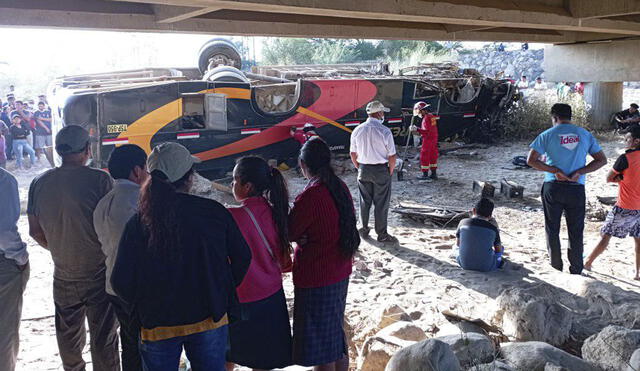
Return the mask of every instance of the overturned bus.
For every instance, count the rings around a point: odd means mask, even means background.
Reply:
[[[167,141],[180,142],[203,161],[196,170],[209,179],[221,177],[232,168],[237,158],[249,154],[284,162],[296,156],[299,146],[290,135],[290,128],[312,123],[334,152],[348,152],[350,132],[367,118],[365,107],[369,101],[378,100],[391,109],[384,123],[389,126],[400,144],[405,142],[414,102],[425,100],[439,118],[439,130],[441,139],[471,133],[480,134],[506,110],[515,96],[515,87],[507,80],[496,80],[484,77],[472,70],[460,70],[456,64],[425,64],[401,70],[398,75],[392,74],[385,63],[368,63],[341,65],[274,66],[254,67],[253,72],[240,72],[240,56],[231,43],[225,40],[213,39],[200,50],[199,69],[148,69],[63,77],[52,82],[48,91],[52,107],[54,132],[66,125],[80,125],[88,129],[93,139],[93,166],[104,168],[111,152],[117,145],[136,144],[149,153],[154,146]]]

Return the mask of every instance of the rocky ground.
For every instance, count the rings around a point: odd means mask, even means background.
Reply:
[[[504,177],[525,186],[524,199],[508,199],[497,195],[495,216],[500,225],[508,263],[503,271],[480,273],[460,270],[455,261],[454,229],[430,226],[390,213],[390,232],[401,240],[397,246],[382,245],[370,239],[362,243],[351,280],[347,309],[347,327],[352,339],[350,346],[353,369],[381,370],[394,352],[425,338],[439,338],[420,345],[420,354],[451,354],[451,348],[465,367],[490,361],[495,356],[505,359],[506,364],[495,364],[488,369],[545,370],[545,366],[517,363],[524,358],[556,359],[547,366],[576,370],[586,366],[558,350],[541,343],[504,344],[509,341],[540,340],[580,356],[582,341],[610,323],[630,328],[640,327],[640,282],[633,281],[633,241],[614,239],[608,251],[597,262],[588,276],[575,276],[555,271],[548,265],[544,239],[544,226],[539,193],[543,174],[530,170],[515,170],[510,161],[514,156],[527,154],[527,142],[516,142],[497,145],[489,148],[461,149],[441,157],[440,180],[432,182],[414,180],[418,172],[417,160],[410,161],[405,181],[397,182],[394,175],[392,205],[413,204],[469,209],[478,197],[471,189],[473,180],[500,182]],[[51,289],[52,265],[49,254],[28,237],[27,217],[20,218],[20,232],[28,244],[31,257],[31,277],[25,295],[18,370],[61,370],[55,338]],[[610,207],[599,204],[595,196],[616,196],[617,187],[605,183],[605,168],[588,177],[587,194],[591,218],[587,221],[585,233],[585,255],[595,246],[602,221],[597,220]],[[458,349],[475,343],[472,335],[461,335],[461,330],[446,319],[442,312],[481,320],[491,326],[493,343],[478,338],[479,347],[465,356]],[[611,165],[622,149],[621,139],[610,136],[601,140]],[[29,182],[44,167],[38,167],[18,175],[22,200],[26,200]],[[292,196],[299,193],[306,183],[293,171],[287,171]],[[356,174],[347,169],[342,176],[357,199]],[[215,191],[209,195],[225,203],[234,202],[228,195]],[[292,304],[291,277],[285,277],[287,292]],[[394,370],[407,369],[394,359]],[[625,354],[616,357],[627,363],[630,356]],[[566,248],[566,231],[562,231],[562,242]],[[589,357],[597,359],[597,352],[589,351]],[[496,343],[502,343],[502,352],[498,351]],[[410,157],[416,156],[416,150],[411,150]],[[457,336],[464,340],[461,346]]]

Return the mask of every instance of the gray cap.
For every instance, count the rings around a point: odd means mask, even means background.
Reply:
[[[56,152],[60,155],[72,154],[81,152],[85,150],[87,145],[90,140],[89,132],[81,126],[75,125],[64,126],[57,134],[55,141],[55,146]]]
[[[390,112],[390,109],[384,106],[381,102],[376,100],[369,103],[366,107],[366,113],[368,114],[372,114],[378,112]]]
[[[148,170],[151,174],[156,169],[164,174],[169,182],[174,183],[180,179],[192,168],[195,163],[201,163],[200,159],[191,155],[188,149],[178,143],[170,142],[165,142],[155,147],[149,156],[147,163]]]

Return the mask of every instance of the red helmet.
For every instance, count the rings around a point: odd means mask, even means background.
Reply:
[[[416,110],[422,110],[428,108],[430,105],[423,101],[418,101],[420,102],[415,103],[413,109]]]

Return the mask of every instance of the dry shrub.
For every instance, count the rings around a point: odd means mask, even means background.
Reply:
[[[559,100],[555,93],[551,91],[547,91],[545,95],[539,96],[531,96],[527,98],[526,102],[518,102],[512,106],[510,110],[504,115],[498,125],[498,131],[503,139],[531,139],[552,126],[550,114],[551,108],[555,103],[567,103],[572,107],[573,117],[573,123],[582,127],[589,128],[591,121],[591,113],[589,105],[587,105],[582,96],[578,94],[571,94],[567,97]]]

